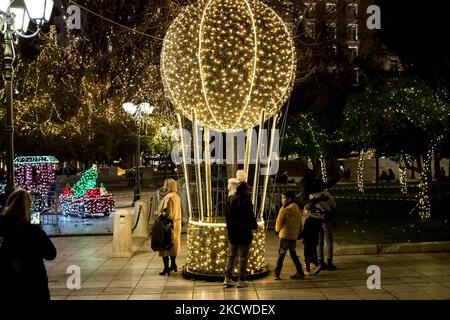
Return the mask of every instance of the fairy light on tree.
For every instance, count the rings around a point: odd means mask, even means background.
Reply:
[[[357,169],[357,181],[358,191],[362,193],[364,193],[364,167],[365,159],[364,161],[365,155],[365,151],[363,150],[361,150],[359,154]]]

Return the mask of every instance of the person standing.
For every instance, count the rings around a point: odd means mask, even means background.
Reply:
[[[294,202],[295,197],[295,193],[291,191],[286,191],[281,198],[282,206],[277,217],[276,222],[275,231],[278,232],[280,240],[279,247],[279,254],[275,271],[275,280],[281,280],[280,277],[284,259],[288,250],[293,261],[297,271],[298,272],[290,277],[293,279],[304,279],[304,274],[300,260],[296,252],[296,244],[299,233],[302,228],[301,212],[298,204]]]
[[[163,258],[164,270],[158,274],[161,275],[170,275],[170,271],[176,272],[178,271],[176,263],[176,258],[178,254],[180,246],[181,239],[181,200],[177,193],[177,182],[172,179],[166,179],[164,183],[164,195],[158,206],[158,213],[164,215],[165,218],[173,221],[172,241],[173,247],[169,250],[159,251],[159,255]],[[169,256],[170,258],[170,267],[169,264]]]
[[[314,193],[310,195],[310,199],[321,219],[321,223],[319,231],[319,237],[317,247],[317,255],[322,269],[332,271],[338,269],[333,263],[333,233],[334,215],[336,208],[336,203],[332,195],[328,191],[324,190],[322,185],[318,184],[315,187]],[[325,263],[324,256],[324,245],[327,250],[327,263]]]
[[[238,287],[244,287],[248,285],[246,278],[246,270],[250,246],[253,238],[253,234],[252,230],[257,230],[258,226],[253,211],[253,205],[250,198],[249,187],[246,182],[241,182],[237,187],[235,194],[228,198],[228,202],[225,209],[227,230],[229,243],[229,247],[224,284],[228,286],[233,286],[232,276],[235,260],[239,255]]]
[[[32,199],[30,194],[26,190],[20,189],[16,189],[7,199],[5,210],[0,218],[0,301],[49,301],[50,297],[47,274],[43,259],[48,260],[52,260],[56,257],[57,253],[56,249],[51,240],[39,225],[31,224],[31,209]]]

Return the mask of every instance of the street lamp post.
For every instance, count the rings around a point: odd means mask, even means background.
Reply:
[[[135,121],[137,122],[138,132],[137,136],[136,159],[136,170],[134,187],[134,191],[133,204],[140,199],[141,186],[140,181],[140,138],[141,134],[140,133],[141,129],[142,117],[144,115],[148,115],[152,113],[155,108],[149,104],[145,102],[138,105],[136,105],[130,102],[123,103],[123,109],[129,114],[134,117]]]
[[[13,191],[15,186],[14,167],[14,144],[13,105],[13,87],[14,73],[15,47],[18,43],[19,38],[30,38],[36,36],[39,32],[42,24],[49,21],[53,7],[53,0],[0,0],[0,13],[1,31],[4,36],[5,49],[4,54],[4,78],[6,102],[6,120],[5,131],[7,138],[7,157],[6,161],[7,167],[7,179],[5,192],[6,194],[5,200]],[[26,34],[30,20],[31,20],[37,25],[37,31],[30,35]]]

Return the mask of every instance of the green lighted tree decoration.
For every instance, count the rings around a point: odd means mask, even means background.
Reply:
[[[73,190],[73,196],[76,197],[84,197],[88,189],[91,189],[95,187],[97,178],[98,178],[98,172],[96,166],[94,165],[83,174],[80,179],[74,186],[72,192]]]
[[[352,142],[355,148],[362,149],[375,148],[378,152],[394,159],[402,159],[402,166],[419,174],[419,192],[418,196],[421,219],[428,219],[431,214],[428,186],[431,174],[431,158],[438,158],[446,139],[442,132],[448,132],[450,116],[450,106],[447,92],[440,90],[435,90],[422,80],[411,78],[400,78],[392,80],[377,88],[366,88],[364,92],[354,96],[350,99],[344,112],[345,120],[343,124],[344,135]],[[413,160],[417,165],[413,166]]]

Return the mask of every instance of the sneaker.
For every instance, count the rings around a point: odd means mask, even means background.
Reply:
[[[223,283],[223,285],[226,285],[227,287],[230,286],[234,286],[234,283],[231,278],[225,277],[225,279]]]
[[[238,284],[237,287],[240,288],[247,287],[249,285],[248,281],[242,280],[238,280]]]
[[[297,273],[293,275],[289,278],[294,279],[304,279],[305,277],[306,276],[302,273]]]
[[[280,276],[276,275],[275,274],[274,280],[281,280]]]
[[[312,272],[313,275],[317,275],[321,270],[321,268],[320,263],[317,267],[316,265],[314,269]]]

